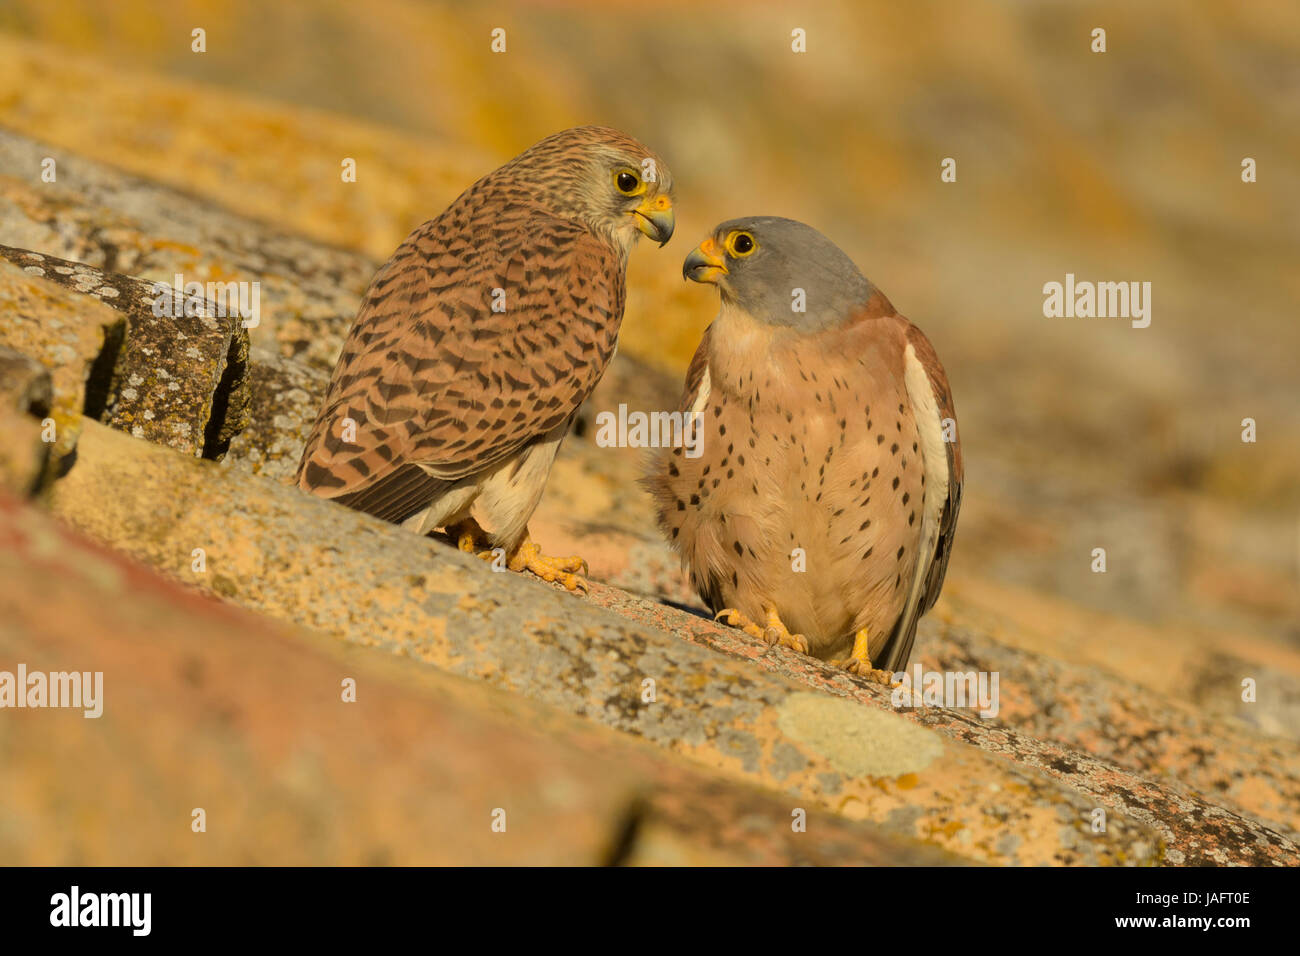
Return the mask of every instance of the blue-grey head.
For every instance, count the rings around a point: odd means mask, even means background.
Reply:
[[[735,219],[722,223],[684,260],[683,278],[717,285],[724,301],[735,304],[757,320],[777,325],[816,330],[842,323],[865,307],[875,290],[846,254],[816,229],[791,219],[761,216]]]

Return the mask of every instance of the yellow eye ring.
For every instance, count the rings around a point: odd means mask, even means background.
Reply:
[[[725,244],[728,253],[734,258],[742,258],[751,254],[758,248],[758,244],[751,233],[743,231],[733,231],[726,237]]]
[[[644,191],[645,185],[638,174],[632,169],[628,167],[623,167],[613,171],[613,181],[617,190],[625,196],[634,196]]]

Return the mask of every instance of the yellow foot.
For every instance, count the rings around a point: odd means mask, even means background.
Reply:
[[[746,633],[767,643],[790,648],[804,654],[809,654],[809,644],[802,634],[791,634],[780,619],[774,604],[764,601],[762,605],[766,620],[766,628],[756,624],[739,611],[733,608],[723,609],[715,615],[715,619],[729,626],[737,627]]]
[[[868,652],[868,632],[865,627],[856,632],[853,648],[849,657],[845,660],[831,661],[832,666],[840,667],[852,673],[865,677],[870,681],[883,684],[887,686],[894,686],[893,675],[887,671],[876,669],[871,663]]]
[[[461,521],[446,527],[447,533],[456,540],[458,549],[467,553],[482,555],[488,547],[489,541],[486,533],[473,517],[468,517]],[[485,552],[491,554],[490,549]]]
[[[553,557],[543,555],[540,548],[526,533],[524,538],[513,554],[507,558],[506,565],[510,570],[518,572],[527,570],[547,582],[560,582],[568,591],[589,590],[589,585],[583,576],[589,572],[587,562],[579,556]],[[493,552],[488,552],[489,557],[493,556]]]
[[[560,558],[545,556],[527,533],[512,555],[506,555],[502,548],[492,548],[489,536],[471,516],[444,529],[455,540],[460,551],[476,555],[486,561],[494,563],[494,567],[518,572],[529,571],[548,582],[560,581],[569,591],[589,590],[585,579],[574,572],[588,573],[587,563],[581,557],[575,556]]]

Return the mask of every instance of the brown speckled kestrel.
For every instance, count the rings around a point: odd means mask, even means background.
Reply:
[[[960,503],[963,471],[948,380],[930,342],[870,283],[839,248],[808,225],[781,218],[759,217],[726,221],[685,260],[685,277],[718,286],[723,304],[689,367],[681,409],[699,413],[698,457],[679,447],[658,457],[646,482],[655,494],[661,525],[688,567],[694,587],[719,618],[756,636],[825,659],[841,655],[848,670],[882,680],[907,666],[918,618],[936,602],[946,572]]]
[[[630,249],[642,233],[662,244],[673,234],[672,183],[668,167],[639,142],[610,128],[584,127],[551,135],[473,185],[439,216],[419,226],[373,278],[342,352],[297,472],[299,487],[422,533],[444,527],[464,550],[492,556],[485,546],[503,549],[510,570],[528,570],[571,589],[583,586],[581,558],[546,558],[528,536],[527,524],[541,497],[554,457],[574,415],[600,379],[613,353],[624,309],[626,264]]]

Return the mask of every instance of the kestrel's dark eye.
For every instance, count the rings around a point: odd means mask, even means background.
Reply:
[[[753,252],[756,247],[756,242],[751,234],[741,231],[737,231],[730,234],[727,238],[726,245],[733,257],[744,257]]]
[[[621,170],[616,174],[615,181],[616,185],[620,192],[626,195],[631,195],[635,193],[640,185],[640,181],[635,174],[627,170]]]

